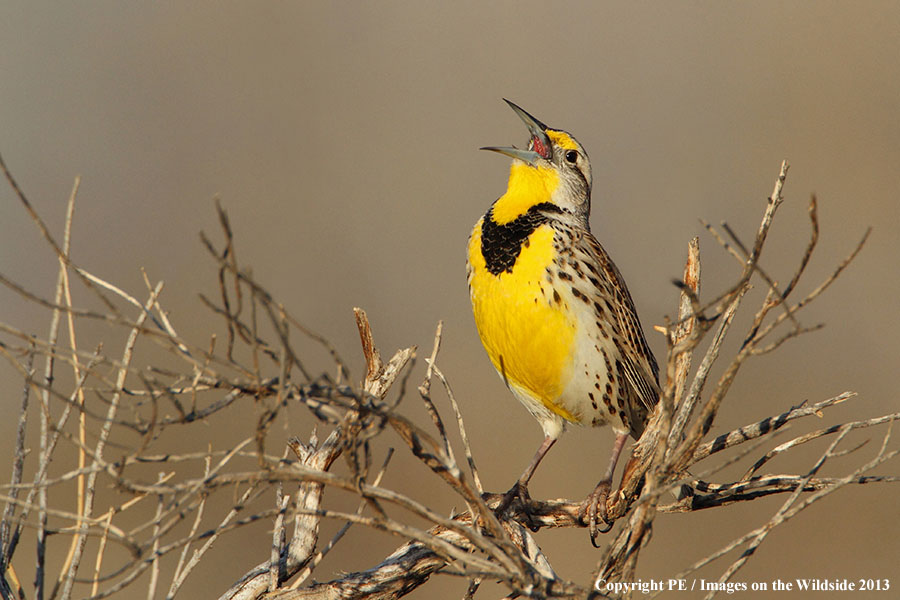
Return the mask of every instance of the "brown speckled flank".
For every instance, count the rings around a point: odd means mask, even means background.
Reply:
[[[553,302],[575,315],[579,336],[587,337],[591,349],[569,386],[586,388],[587,400],[583,410],[591,415],[580,418],[580,423],[596,426],[611,423],[616,431],[626,431],[636,440],[642,434],[649,412],[658,400],[658,366],[645,338],[631,296],[621,275],[606,251],[585,226],[579,226],[564,218],[554,219],[554,215],[547,215],[547,224],[554,229],[554,252],[553,266],[546,269]],[[578,386],[577,380],[584,376],[588,385]]]

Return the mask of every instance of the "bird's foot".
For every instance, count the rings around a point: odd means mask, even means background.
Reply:
[[[532,531],[537,532],[540,527],[533,519],[530,513],[529,507],[532,501],[528,492],[526,485],[517,481],[503,496],[500,503],[495,510],[496,514],[501,515],[516,516],[521,515],[525,525]]]
[[[599,483],[591,494],[586,499],[582,504],[579,513],[579,518],[588,525],[592,545],[596,548],[600,548],[596,541],[597,537],[600,533],[607,533],[612,529],[613,523],[608,518],[606,503],[611,487],[611,482],[608,480],[604,480]],[[602,529],[598,527],[598,518],[606,525]]]

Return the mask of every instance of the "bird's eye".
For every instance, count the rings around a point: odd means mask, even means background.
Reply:
[[[575,150],[568,150],[565,155],[565,159],[570,163],[574,164],[577,160],[578,154]]]

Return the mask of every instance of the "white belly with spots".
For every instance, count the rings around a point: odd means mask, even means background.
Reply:
[[[628,397],[630,392],[621,363],[621,355],[613,340],[617,333],[611,323],[607,321],[608,311],[605,306],[596,307],[593,300],[585,294],[577,296],[570,291],[564,289],[563,300],[577,316],[576,339],[570,378],[560,396],[559,403],[574,416],[580,425],[601,426],[609,423],[618,434],[631,430],[631,417]]]

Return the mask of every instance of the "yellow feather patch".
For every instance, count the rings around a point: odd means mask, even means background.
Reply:
[[[487,270],[481,251],[481,220],[471,235],[468,251],[472,274],[470,282],[471,297],[476,325],[483,344],[493,364],[509,384],[525,390],[548,409],[570,421],[576,421],[575,417],[556,403],[570,377],[575,335],[575,324],[558,305],[549,301],[543,289],[549,289],[545,275],[553,257],[553,230],[547,225],[537,228],[524,244],[512,271],[493,275]]]
[[[507,192],[497,200],[493,206],[493,216],[496,223],[501,225],[512,221],[528,211],[529,207],[545,202],[549,202],[559,182],[559,176],[555,170],[543,167],[534,167],[516,159],[511,166]]]
[[[568,133],[562,131],[548,130],[545,132],[554,144],[566,150],[578,150],[578,145]]]

